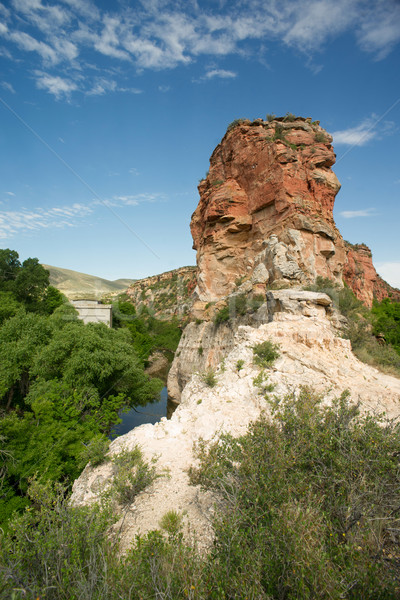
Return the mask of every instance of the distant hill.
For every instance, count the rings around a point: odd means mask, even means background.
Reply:
[[[43,267],[50,272],[50,284],[58,289],[69,299],[79,299],[83,298],[90,299],[99,299],[103,296],[110,293],[117,293],[125,290],[136,280],[132,279],[120,279],[113,281],[67,269],[52,266],[43,264]]]

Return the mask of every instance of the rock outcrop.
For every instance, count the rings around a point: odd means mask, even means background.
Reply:
[[[190,311],[193,302],[192,297],[196,285],[197,277],[197,268],[193,266],[187,266],[135,281],[127,290],[127,294],[136,307],[145,306],[153,314],[159,318],[170,318],[174,316],[182,317]]]
[[[364,244],[351,245],[346,241],[346,246],[347,258],[343,274],[343,278],[346,283],[353,291],[357,298],[363,302],[366,306],[371,307],[374,298],[380,301],[389,296],[400,302],[400,290],[394,289],[378,275],[372,261],[372,251]]]
[[[341,186],[331,168],[335,161],[335,156],[331,143],[333,138],[311,119],[296,118],[292,120],[278,119],[271,121],[242,121],[232,124],[221,142],[211,156],[209,173],[199,186],[200,202],[192,217],[191,227],[199,270],[197,292],[200,302],[217,301],[233,291],[238,278],[249,278],[260,289],[267,284],[286,286],[311,282],[318,276],[328,277],[341,285],[346,254],[343,240],[335,225],[332,214],[335,197]]]
[[[336,163],[331,137],[315,120],[289,116],[268,121],[238,120],[229,126],[226,134],[211,156],[209,174],[199,185],[200,201],[192,217],[191,228],[199,271],[197,282],[197,301],[194,306],[196,316],[200,315],[205,303],[220,300],[234,291],[239,280],[250,280],[254,293],[260,293],[271,287],[286,287],[311,283],[319,276],[335,281],[341,287],[345,281],[363,303],[370,307],[374,297],[380,300],[389,295],[400,299],[400,294],[378,276],[372,263],[370,250],[365,245],[352,246],[345,242],[335,225],[333,217],[333,206],[340,184],[331,168]]]

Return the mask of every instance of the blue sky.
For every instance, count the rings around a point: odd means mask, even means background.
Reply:
[[[290,113],[316,119],[334,136],[337,164],[334,169],[343,187],[336,198],[335,219],[345,239],[354,243],[365,242],[371,247],[378,270],[391,284],[400,287],[400,140],[400,3],[396,0],[296,0],[265,1],[185,0],[181,1],[11,0],[0,4],[0,170],[0,246],[16,249],[22,259],[36,255],[42,262],[109,278],[142,277],[196,262],[189,229],[190,217],[198,202],[197,185],[208,169],[209,157],[233,119]]]

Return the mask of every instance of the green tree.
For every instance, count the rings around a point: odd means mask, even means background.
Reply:
[[[14,286],[17,299],[30,305],[36,307],[37,303],[43,299],[46,289],[49,285],[49,273],[39,262],[37,258],[29,258],[24,261],[15,278]]]
[[[14,281],[21,266],[18,253],[14,250],[6,249],[0,249],[0,289],[7,289],[7,282],[11,282]]]

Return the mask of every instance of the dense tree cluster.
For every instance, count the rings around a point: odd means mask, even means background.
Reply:
[[[140,345],[128,328],[110,329],[102,324],[85,324],[77,318],[77,313],[56,289],[49,286],[49,274],[36,259],[29,258],[21,264],[17,252],[8,249],[0,251],[0,431],[3,463],[0,472],[0,523],[6,521],[14,511],[29,503],[26,494],[30,478],[36,477],[41,481],[62,481],[70,484],[79,474],[89,445],[100,438],[106,439],[113,425],[119,421],[118,412],[123,408],[145,404],[155,398],[162,385],[160,380],[148,378],[144,373],[143,354],[137,351]]]

